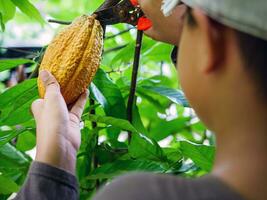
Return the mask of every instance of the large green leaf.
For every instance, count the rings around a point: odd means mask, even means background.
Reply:
[[[149,136],[157,141],[159,141],[173,134],[178,133],[183,130],[183,129],[188,128],[189,124],[188,124],[191,118],[189,117],[179,117],[179,118],[172,120],[168,121],[164,120],[158,120],[154,123],[151,124],[151,127],[149,132]]]
[[[9,0],[0,0],[0,7],[1,21],[1,25],[3,32],[5,28],[4,24],[8,21],[14,17],[15,13],[15,7],[13,3]]]
[[[118,159],[122,156],[127,154],[128,152],[127,146],[125,143],[121,143],[117,142],[117,145],[121,145],[123,147],[118,147],[114,148],[109,145],[108,143],[104,143],[100,145],[97,146],[95,150],[95,155],[96,155],[98,159],[98,163],[101,165],[108,163],[114,162],[114,161]],[[112,145],[116,146],[114,144]],[[114,141],[112,142],[115,143]]]
[[[25,152],[26,151],[32,150],[36,145],[36,139],[35,134],[32,129],[31,131],[28,130],[20,134],[19,135],[17,139],[16,148],[21,151]]]
[[[15,192],[17,192],[19,190],[19,186],[12,180],[11,179],[4,176],[0,175],[0,194],[9,194]]]
[[[81,132],[81,136],[82,141],[79,152],[77,156],[77,168],[76,173],[79,179],[80,180],[81,180],[91,172],[93,155],[94,150],[97,143],[96,141],[97,137],[98,130],[94,129],[95,130],[89,130],[89,128],[85,127]]]
[[[4,116],[4,117],[1,121],[2,124],[11,126],[19,124],[26,122],[31,119],[32,119],[32,115],[30,111],[31,105],[33,101],[37,98],[38,98],[38,93],[37,86],[34,86],[34,87],[23,94],[18,98],[10,108],[6,110],[2,110],[2,116]]]
[[[103,165],[92,172],[87,178],[90,179],[108,178],[109,179],[121,174],[126,173],[130,171],[143,171],[141,172],[147,171],[160,173],[164,172],[164,169],[162,165],[158,163],[150,161],[142,160],[117,160],[117,161]]]
[[[147,51],[143,53],[142,62],[144,63],[154,61],[152,62],[169,61],[170,59],[170,55],[173,48],[173,46],[163,43],[158,42],[147,50]]]
[[[143,121],[142,123],[141,115],[140,115],[138,107],[135,105],[133,109],[133,121],[132,123],[134,126],[138,131],[139,132],[145,135],[148,135],[148,132],[144,126]]]
[[[0,94],[0,110],[4,109],[9,106],[14,104],[21,96],[34,88],[36,88],[37,82],[36,84],[36,79],[31,79],[23,82],[5,91],[4,93]]]
[[[1,59],[0,62],[0,72],[3,71],[16,67],[19,65],[29,63],[35,63],[31,60],[25,59]]]
[[[92,121],[105,124],[107,125],[111,125],[119,128],[123,130],[130,131],[134,133],[138,133],[138,132],[129,122],[129,121],[112,117],[103,116],[93,115],[89,115],[89,120]],[[83,117],[83,119],[87,118],[88,116],[88,114],[85,114]]]
[[[124,119],[126,118],[126,108],[124,100],[122,95],[117,85],[113,83],[113,82],[102,69],[99,69],[95,77],[94,78],[93,83],[91,86],[91,90],[94,96],[98,102],[102,105],[104,109],[106,114],[113,117]]]
[[[42,24],[46,23],[45,22],[45,21],[39,12],[35,7],[33,4],[32,4],[27,0],[11,0],[21,11],[22,12],[31,18],[35,19],[36,20]]]
[[[177,104],[183,105],[185,107],[189,107],[189,104],[184,95],[182,91],[171,88],[161,87],[146,86],[142,86],[140,87],[148,91],[156,93],[167,98],[173,102]]]
[[[3,171],[12,169],[16,170],[19,169],[23,171],[26,171],[30,163],[29,159],[26,157],[19,151],[13,146],[9,144],[5,144],[4,146],[0,147],[0,172],[5,172]]]
[[[146,159],[163,162],[167,161],[166,157],[163,152],[160,146],[154,141],[140,134],[132,134],[131,142],[129,146],[129,154],[134,158],[142,159]]]
[[[215,147],[213,146],[209,146],[196,144],[190,143],[186,141],[181,141],[180,144],[180,150],[181,150],[183,155],[189,158],[199,167],[208,172],[212,169],[214,159],[215,151]]]
[[[19,129],[6,131],[0,131],[0,147],[4,145],[11,140],[16,137],[20,134],[26,131],[28,129],[24,128]]]
[[[128,63],[132,61],[134,54],[135,42],[131,42],[133,43],[128,44],[125,48],[121,49],[113,59],[110,64],[112,66],[119,65],[123,63]]]
[[[102,69],[99,69],[90,87],[91,89],[91,93],[96,100],[102,105],[107,116],[110,116],[118,118],[125,119],[126,117],[126,108],[124,100],[122,95],[121,92],[118,87],[108,76]],[[120,132],[117,128],[110,128],[112,129],[108,129],[108,134],[109,138],[113,139],[117,138]]]

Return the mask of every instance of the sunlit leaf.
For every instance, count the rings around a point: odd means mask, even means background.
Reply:
[[[164,120],[159,120],[155,123],[152,124],[151,127],[149,134],[149,136],[157,141],[159,141],[173,134],[178,133],[189,126],[188,122],[192,118],[188,117],[181,117],[179,118],[168,121]]]
[[[6,109],[8,110],[3,109],[2,111],[2,115],[5,117],[1,120],[1,123],[7,125],[11,126],[23,123],[31,119],[32,119],[32,115],[30,111],[31,105],[33,101],[37,98],[38,98],[38,93],[37,86],[35,86],[25,92],[24,94],[20,95],[18,99],[12,104],[11,109]]]
[[[132,134],[131,142],[129,146],[129,153],[133,158],[146,159],[157,161],[165,162],[166,161],[166,157],[163,152],[159,145],[154,141],[142,135],[138,134]]]
[[[26,131],[20,134],[19,135],[17,139],[16,148],[21,151],[26,152],[24,151],[28,151],[34,148],[36,144],[36,138],[33,132],[31,131]]]
[[[24,128],[20,128],[22,129],[13,130],[5,131],[0,131],[0,147],[4,145],[11,140],[16,137],[20,134],[26,131],[28,129]]]
[[[9,194],[15,192],[17,192],[19,190],[19,186],[12,180],[11,179],[6,177],[2,175],[0,175],[0,194]]]
[[[166,97],[173,102],[177,104],[183,105],[185,107],[189,107],[189,104],[184,95],[182,91],[170,88],[160,87],[146,86],[142,86],[142,88],[156,93],[165,97]]]
[[[120,129],[130,131],[134,133],[138,133],[138,131],[126,120],[116,118],[112,117],[102,116],[93,115],[89,115],[89,120],[92,121],[105,124],[107,125],[111,125],[120,128]],[[83,116],[83,118],[88,117],[88,114],[87,114]]]
[[[1,22],[4,24],[8,21],[14,17],[15,13],[15,7],[13,3],[12,4],[11,0],[0,0],[0,8],[1,18]]]
[[[196,144],[190,143],[186,141],[183,141],[179,143],[181,144],[180,150],[182,151],[183,155],[189,158],[198,166],[204,170],[208,171],[209,172],[212,168],[214,159],[215,151],[215,147],[213,146],[209,146]]]
[[[93,83],[91,86],[91,90],[94,96],[98,102],[102,105],[104,109],[106,114],[109,116],[125,119],[126,117],[126,108],[124,100],[120,91],[117,85],[113,83],[113,82],[102,69],[99,69],[95,77],[94,78]]]
[[[4,93],[0,94],[0,110],[5,108],[9,105],[11,105],[15,103],[21,96],[34,88],[36,88],[37,82],[36,84],[36,79],[29,79],[31,80],[27,80],[5,91]]]
[[[35,63],[31,60],[25,59],[0,59],[0,72],[3,71],[16,67],[23,64],[30,63]]]
[[[33,4],[28,1],[30,0],[11,0],[21,11],[22,12],[31,18],[35,19],[36,20],[42,24],[46,23],[45,22],[45,21],[39,12]]]
[[[4,170],[5,168],[12,169],[12,168],[17,169],[25,170],[29,166],[30,162],[28,158],[26,157],[19,151],[13,146],[9,144],[5,144],[4,146],[0,147],[0,163],[1,163],[0,167],[0,171]]]

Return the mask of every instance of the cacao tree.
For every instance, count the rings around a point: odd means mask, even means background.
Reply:
[[[197,177],[208,173],[212,167],[215,148],[214,143],[214,137],[198,119],[186,100],[179,84],[176,69],[170,58],[172,46],[143,37],[142,44],[139,69],[133,63],[137,56],[135,49],[137,32],[134,27],[124,24],[118,24],[106,27],[103,56],[101,66],[89,87],[90,97],[83,114],[84,127],[81,131],[82,137],[82,143],[77,158],[77,175],[80,185],[80,199],[90,199],[98,188],[119,175],[130,172],[146,171],[154,173],[166,173],[181,176]],[[63,2],[59,0],[0,0],[0,22],[2,30],[0,37],[0,162],[0,199],[6,199],[19,190],[25,179],[29,166],[34,158],[35,144],[35,123],[30,111],[30,106],[33,101],[38,98],[37,80],[34,78],[48,41],[43,45],[21,46],[20,41],[26,40],[31,45],[35,39],[40,39],[40,33],[47,32],[50,40],[58,30],[62,29],[62,25],[49,24],[46,20],[51,19],[68,22],[83,14],[90,14],[101,4],[102,0],[67,0]],[[137,79],[133,78],[133,69],[137,74]],[[16,33],[19,29],[22,36],[18,37]],[[32,25],[38,28],[31,30]]]

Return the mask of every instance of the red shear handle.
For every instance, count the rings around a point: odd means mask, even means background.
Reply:
[[[137,29],[140,30],[145,31],[152,27],[152,23],[150,19],[149,21],[149,19],[145,17],[140,17],[142,18],[139,18],[137,26]]]
[[[143,31],[147,30],[152,27],[152,23],[150,19],[149,21],[149,19],[145,17],[142,17],[138,19],[137,29],[139,30],[143,30]],[[131,2],[133,6],[137,6],[139,5],[138,0],[130,0],[130,2]]]
[[[139,5],[138,0],[130,0],[133,6],[138,6]]]

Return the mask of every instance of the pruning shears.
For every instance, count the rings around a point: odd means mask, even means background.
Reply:
[[[125,23],[130,24],[137,27],[138,30],[146,30],[152,27],[152,22],[147,18],[146,18],[139,5],[137,0],[107,0],[94,12],[94,16],[95,15],[97,20],[99,20],[102,25],[111,25],[121,23]]]

